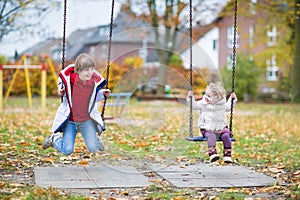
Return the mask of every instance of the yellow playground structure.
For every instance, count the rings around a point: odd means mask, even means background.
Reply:
[[[28,69],[41,69],[41,102],[42,108],[46,108],[46,80],[47,74],[46,69],[49,68],[53,77],[56,82],[58,78],[52,61],[48,56],[44,55],[43,57],[45,61],[46,62],[41,65],[35,65],[31,64],[31,60],[32,56],[27,54],[23,54],[21,58],[17,64],[13,65],[1,65],[0,63],[0,112],[4,111],[3,110],[3,106],[6,102],[9,96],[14,84],[16,81],[20,69],[24,69],[25,75],[26,87],[29,106],[30,107],[32,107],[32,95],[31,91],[29,73]],[[3,99],[3,70],[5,69],[16,69],[14,73],[11,81]]]

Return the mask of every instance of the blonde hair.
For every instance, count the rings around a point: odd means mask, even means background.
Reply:
[[[95,64],[95,63],[91,57],[87,54],[85,53],[81,53],[83,54],[78,55],[75,62],[75,69],[74,69],[76,73],[77,73],[88,68],[94,68]]]
[[[212,83],[212,81],[206,88],[207,92],[208,90],[212,92],[212,93],[218,100],[222,98],[226,97],[226,91],[223,86],[221,82]]]

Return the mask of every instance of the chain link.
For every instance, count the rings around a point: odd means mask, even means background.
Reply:
[[[65,65],[65,50],[66,46],[65,48],[66,44],[66,20],[67,4],[67,0],[64,0],[64,7],[63,22],[63,31],[62,46],[62,69],[64,69]]]
[[[190,57],[190,68],[189,72],[190,78],[190,89],[192,92],[193,88],[193,78],[192,73],[193,69],[192,62],[192,0],[190,0],[189,3],[189,35],[190,39],[189,43]],[[189,125],[189,133],[190,137],[193,137],[193,120],[192,103],[192,97],[190,97],[190,108]]]
[[[107,63],[106,74],[106,79],[107,83],[106,85],[106,89],[108,89],[109,77],[110,64],[112,63],[110,63],[111,57],[111,45],[112,37],[113,25],[114,11],[114,7],[115,1],[113,0],[112,1],[111,13],[110,24],[109,40],[108,51]],[[104,121],[104,115],[105,111],[106,101],[107,100],[105,96],[104,100],[101,116]]]
[[[236,59],[236,52],[237,34],[237,0],[235,0],[234,3],[234,28],[233,45],[233,50],[232,67],[232,92],[234,92],[234,88],[235,82],[234,84],[235,79],[235,75]],[[230,119],[230,123],[229,128],[231,135],[232,138],[233,136],[232,128],[233,114],[233,99],[231,99],[231,104]]]

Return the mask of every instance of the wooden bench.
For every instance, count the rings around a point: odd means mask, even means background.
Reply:
[[[106,101],[106,105],[105,103],[106,110],[109,107],[111,107],[111,116],[107,117],[108,116],[104,116],[105,119],[113,119],[116,117],[120,117],[126,104],[128,103],[132,93],[128,92],[123,92],[121,93],[111,93],[109,97]],[[102,101],[103,102],[99,102],[100,112],[102,111],[104,102]],[[107,113],[105,109],[105,114]]]

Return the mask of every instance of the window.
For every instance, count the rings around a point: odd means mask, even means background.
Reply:
[[[227,28],[227,46],[228,48],[232,48],[233,44],[233,26],[231,26]]]
[[[230,70],[232,69],[233,60],[233,56],[234,55],[231,54],[227,55],[227,69]]]
[[[273,26],[268,30],[267,31],[267,46],[275,46],[277,41],[277,28],[274,26]]]
[[[271,59],[266,61],[267,68],[266,69],[266,79],[269,81],[277,81],[278,79],[278,75],[279,69],[276,62],[276,56],[272,56],[272,58]]]
[[[213,50],[216,51],[217,51],[217,48],[218,44],[216,39],[215,39],[212,41],[213,45],[212,43],[213,47]]]
[[[235,27],[231,26],[227,28],[227,47],[229,48],[233,48],[234,31],[234,28]],[[236,48],[238,48],[238,33],[236,36]]]
[[[254,25],[250,25],[249,28],[249,46],[252,47],[254,46]]]
[[[256,7],[257,0],[251,0],[250,3],[249,8],[250,6],[250,13],[251,15],[255,15],[256,14],[256,10],[255,5]]]

